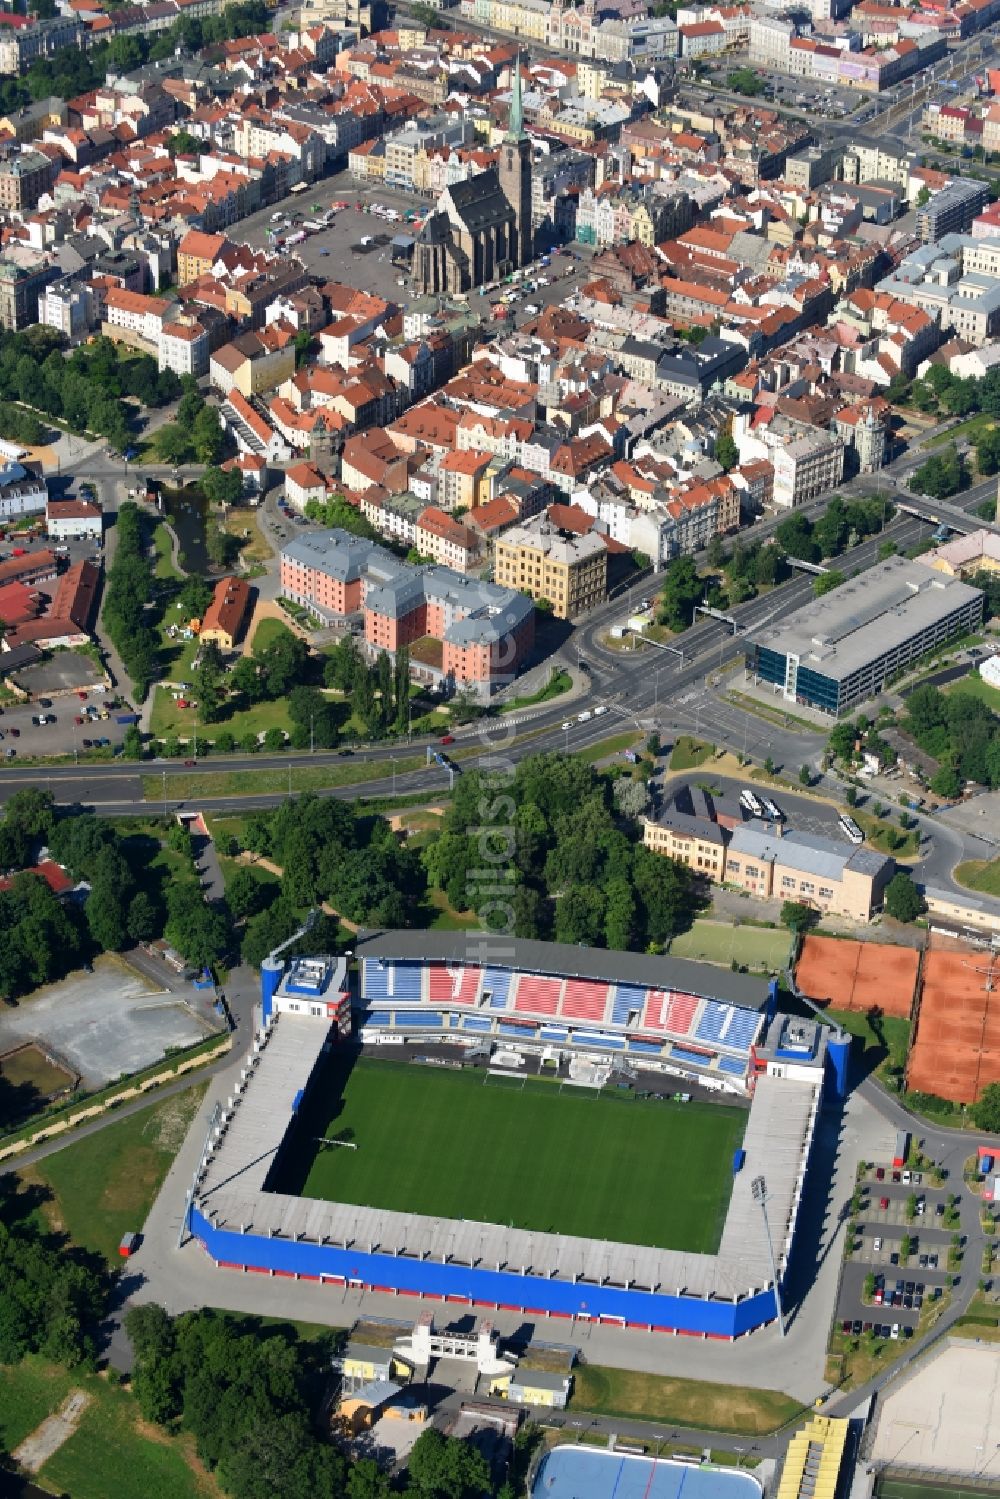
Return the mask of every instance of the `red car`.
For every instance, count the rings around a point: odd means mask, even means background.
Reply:
[[[77,695],[81,701],[86,701],[87,697],[87,692],[81,689],[77,691]]]
[[[196,760],[188,758],[183,763],[186,768],[191,768],[196,766]]]
[[[887,1210],[889,1206],[889,1198],[882,1196],[879,1201],[879,1205],[882,1210]]]
[[[450,734],[446,734],[440,738],[440,744],[446,746],[455,743],[454,736]]]
[[[74,719],[74,723],[78,726],[82,726],[84,722],[84,718],[80,715],[76,715]]]

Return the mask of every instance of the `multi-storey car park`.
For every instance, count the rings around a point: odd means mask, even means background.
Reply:
[[[879,693],[898,674],[929,651],[955,637],[977,628],[983,620],[983,595],[978,589],[903,558],[893,557],[749,637],[745,650],[746,669],[758,683],[770,685],[786,699],[836,717],[843,715]]]
[[[535,1314],[732,1339],[772,1321],[790,1253],[825,1077],[840,1092],[847,1052],[812,1023],[777,1014],[774,985],[687,961],[484,937],[445,933],[397,932],[358,937],[356,982],[344,958],[266,960],[262,973],[263,1025],[237,1089],[210,1132],[185,1219],[219,1267]],[[708,1102],[678,1102],[674,1088],[690,1088]],[[761,1177],[766,1181],[767,1224],[759,1202]]]

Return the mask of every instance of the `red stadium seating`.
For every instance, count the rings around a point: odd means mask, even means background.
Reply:
[[[670,995],[665,1024],[667,1029],[678,1035],[686,1035],[690,1029],[699,1003],[698,996],[672,991]]]
[[[429,998],[432,1003],[447,1004],[475,1005],[478,996],[482,974],[479,968],[460,966],[449,968],[442,965],[435,964],[429,966]]]
[[[572,1018],[595,1022],[603,1021],[608,999],[609,986],[591,981],[575,979],[567,980],[560,1014],[566,1018]]]
[[[521,974],[518,979],[513,1009],[517,1011],[553,1015],[557,1013],[563,981],[559,979],[537,977]]]

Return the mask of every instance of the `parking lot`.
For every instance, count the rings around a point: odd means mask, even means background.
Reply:
[[[433,201],[382,186],[367,187],[343,173],[311,184],[306,192],[294,195],[240,222],[231,231],[233,239],[260,248],[268,248],[277,213],[295,217],[295,225],[315,217],[312,204],[318,204],[323,215],[338,201],[347,203],[328,228],[313,233],[289,250],[301,259],[312,274],[353,285],[405,307],[413,298],[405,272],[392,264],[391,241],[395,236],[417,232],[403,220],[406,212],[415,208],[422,217],[433,208]],[[565,300],[587,278],[592,249],[573,244],[570,255],[553,255],[553,267],[563,273],[557,280],[551,270],[541,272],[551,278],[549,286],[538,286],[528,301],[539,308]],[[468,296],[469,309],[487,318],[499,295],[490,298],[477,289]],[[360,211],[361,204],[374,203],[393,209],[401,216],[395,223]],[[525,298],[516,303],[515,322],[519,324],[533,316],[525,311]],[[360,239],[371,237],[373,243],[362,247]]]
[[[890,1339],[895,1325],[898,1338],[910,1337],[920,1322],[921,1312],[941,1296],[949,1280],[948,1259],[954,1228],[948,1218],[949,1188],[934,1186],[930,1174],[877,1165],[861,1186],[861,1207],[855,1218],[857,1227],[853,1253],[845,1263],[836,1313],[836,1327],[855,1336],[880,1328],[879,1336]],[[867,1277],[875,1276],[875,1293],[871,1300],[864,1299]],[[904,1239],[909,1239],[909,1253],[904,1257],[901,1251]]]

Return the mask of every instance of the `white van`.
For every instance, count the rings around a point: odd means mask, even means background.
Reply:
[[[589,721],[592,718],[593,714],[591,710],[586,710],[577,715],[577,721],[581,723]]]

